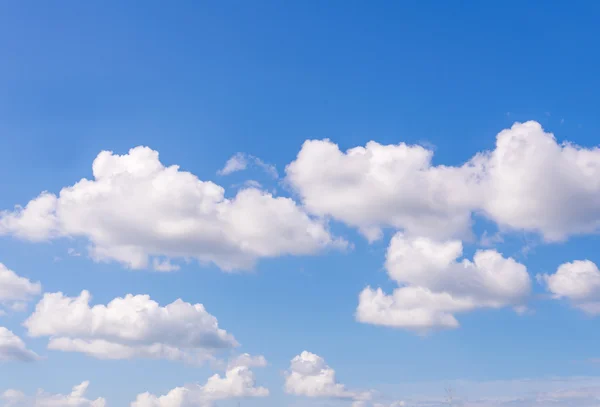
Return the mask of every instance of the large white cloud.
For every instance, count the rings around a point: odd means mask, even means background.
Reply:
[[[370,399],[370,392],[364,392],[348,389],[345,385],[338,382],[336,376],[335,370],[326,364],[325,360],[318,355],[304,350],[301,354],[296,356],[291,360],[289,370],[285,372],[285,391],[289,394],[317,398],[329,398],[353,400],[359,402]]]
[[[181,387],[174,388],[167,395],[158,396],[148,393],[139,394],[134,402],[131,403],[131,407],[205,407],[212,406],[217,401],[235,398],[258,397],[265,397],[269,395],[269,390],[264,387],[256,386],[254,374],[247,366],[235,366],[227,370],[224,376],[216,374],[210,377],[204,385],[196,384],[192,384]]]
[[[371,140],[365,147],[355,147],[343,153],[336,144],[328,140],[305,142],[296,159],[286,168],[287,180],[299,194],[306,207],[313,213],[327,215],[359,228],[372,240],[380,235],[380,228],[387,226],[402,230],[409,234],[441,239],[464,236],[468,232],[473,212],[484,214],[504,229],[514,229],[540,233],[548,241],[562,240],[570,235],[597,232],[600,227],[600,149],[578,147],[568,143],[558,143],[553,134],[545,132],[539,123],[531,121],[524,123],[517,123],[497,135],[495,150],[475,154],[466,164],[456,167],[432,165],[433,151],[419,146],[399,145],[381,145]]]
[[[41,293],[41,284],[38,282],[33,282],[23,277],[19,276],[13,271],[7,268],[4,264],[0,263],[0,305],[7,306],[13,308],[18,308],[21,303],[28,301],[33,297]]]
[[[557,299],[564,298],[569,300],[578,308],[589,314],[594,315],[600,314],[600,271],[594,262],[587,260],[579,260],[560,265],[554,274],[549,274],[539,275],[538,278],[546,284],[547,288],[553,295]]]
[[[77,297],[68,297],[60,293],[46,293],[36,307],[35,311],[24,323],[29,335],[35,337],[50,336],[49,348],[64,351],[82,352],[98,358],[108,359],[151,358],[161,358],[191,362],[201,362],[212,357],[215,351],[235,347],[237,343],[233,336],[219,327],[217,319],[206,311],[202,304],[190,304],[179,299],[165,306],[161,306],[146,295],[127,295],[123,298],[116,298],[107,304],[90,306],[91,294],[85,290]]]
[[[0,397],[0,401],[4,402],[3,407],[105,407],[106,403],[105,399],[99,398],[92,400],[86,398],[86,393],[89,386],[89,381],[84,381],[80,385],[74,386],[71,393],[66,395],[60,394],[49,394],[40,389],[35,396],[28,396],[17,390],[6,390]]]
[[[505,258],[495,250],[482,250],[476,252],[472,261],[467,259],[459,260],[462,255],[462,242],[453,240],[440,242],[425,238],[411,238],[399,231],[392,239],[388,248],[386,260],[386,268],[390,277],[400,285],[391,295],[387,295],[380,289],[365,288],[359,296],[359,303],[356,314],[357,320],[361,322],[409,329],[417,331],[427,331],[433,328],[456,328],[459,324],[454,314],[480,308],[523,307],[531,288],[531,281],[525,266],[510,258]]]
[[[600,226],[600,148],[582,148],[567,142],[559,144],[553,134],[545,132],[539,123],[531,121],[522,124],[518,123],[498,134],[495,150],[475,159],[483,163],[485,179],[484,202],[483,208],[488,216],[501,225],[516,229],[538,232],[548,241],[563,240],[570,235],[597,232]]]
[[[312,140],[304,143],[296,159],[286,167],[287,180],[299,193],[306,207],[315,214],[328,215],[360,229],[371,240],[380,237],[380,227],[387,226],[405,230],[409,233],[417,235],[438,235],[449,236],[466,234],[471,224],[471,209],[477,204],[468,181],[474,169],[469,166],[458,168],[431,165],[433,152],[419,146],[410,146],[403,143],[396,145],[382,145],[372,141],[364,147],[356,147],[342,153],[338,146],[329,140]]]
[[[27,348],[23,341],[11,331],[4,327],[0,327],[0,362],[9,361],[31,361],[39,359],[39,356],[35,353]]]
[[[0,234],[11,234],[28,240],[43,240],[62,236],[85,237],[91,242],[90,254],[97,260],[115,260],[134,268],[144,268],[151,264],[148,257],[195,258],[202,262],[212,262],[225,270],[251,268],[257,259],[266,257],[313,254],[329,246],[345,246],[345,241],[332,238],[323,222],[309,217],[290,198],[278,197],[254,188],[241,189],[234,198],[225,198],[225,190],[215,183],[202,181],[189,172],[180,171],[177,166],[165,167],[159,160],[158,152],[146,147],[136,147],[124,155],[116,155],[108,151],[101,152],[93,162],[93,180],[83,179],[72,186],[63,188],[58,196],[45,192],[22,208],[0,213]]]

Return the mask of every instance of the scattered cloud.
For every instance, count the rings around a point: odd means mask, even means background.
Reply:
[[[108,151],[101,152],[93,162],[93,180],[83,179],[72,186],[63,188],[58,195],[44,192],[24,207],[18,207],[13,211],[0,212],[0,234],[10,234],[26,240],[39,241],[62,237],[84,237],[90,241],[90,256],[97,261],[118,261],[133,269],[147,269],[150,257],[181,258],[195,258],[203,263],[212,262],[225,271],[251,269],[258,259],[286,255],[311,255],[330,247],[346,247],[346,241],[331,236],[324,221],[310,217],[291,199],[279,197],[255,188],[242,189],[233,199],[225,199],[223,187],[208,181],[201,181],[193,174],[182,171],[176,166],[165,167],[159,160],[158,152],[146,147],[132,148],[126,155],[116,155]]]
[[[72,257],[79,257],[82,255],[76,249],[72,248],[68,248],[67,250],[67,254]]]
[[[342,153],[337,145],[328,140],[309,140],[304,143],[296,159],[286,167],[286,180],[299,195],[308,210],[320,216],[328,216],[358,228],[370,241],[382,237],[381,228],[390,227],[404,231],[407,235],[428,237],[438,239],[469,237],[473,213],[482,214],[497,223],[503,230],[518,230],[538,233],[548,242],[561,241],[572,235],[595,233],[600,229],[600,153],[599,147],[585,148],[569,143],[558,143],[553,134],[544,131],[538,122],[516,123],[497,134],[495,150],[478,153],[461,166],[432,165],[433,151],[417,145],[382,145],[371,140],[365,147],[356,147]]]
[[[23,341],[11,331],[4,327],[0,327],[0,362],[13,361],[22,361],[26,362],[38,360],[39,356],[31,350],[27,349]]]
[[[600,314],[600,271],[594,262],[587,260],[579,260],[560,265],[554,274],[542,274],[537,276],[539,281],[544,283],[555,299],[568,299],[574,306],[591,315],[596,315]]]
[[[328,140],[311,140],[304,143],[296,159],[286,167],[286,180],[299,194],[308,210],[320,216],[330,216],[349,225],[357,227],[370,241],[378,239],[382,236],[381,228],[386,226],[404,230],[411,235],[464,236],[468,234],[471,223],[471,209],[477,205],[477,197],[467,181],[475,169],[467,165],[456,168],[430,165],[433,152],[419,145],[410,146],[403,143],[396,145],[382,145],[371,140],[365,147],[355,147],[343,153],[336,144]]]
[[[371,392],[364,392],[348,389],[345,385],[338,382],[336,376],[335,370],[326,364],[325,360],[321,357],[308,351],[304,351],[299,355],[295,356],[291,361],[289,370],[285,372],[285,391],[289,394],[314,398],[327,398],[352,400],[356,403],[360,403],[371,399]]]
[[[228,364],[228,370],[233,368],[242,366],[247,367],[264,367],[267,365],[267,361],[263,355],[253,356],[247,353],[243,353],[231,359]]]
[[[524,304],[531,291],[531,282],[525,266],[510,258],[505,258],[495,250],[481,250],[476,252],[472,261],[467,259],[459,260],[463,251],[462,242],[453,240],[440,242],[425,238],[411,238],[399,232],[392,239],[388,248],[385,267],[390,278],[399,284],[400,288],[395,289],[392,295],[385,294],[382,289],[365,288],[360,294],[356,317],[360,322],[408,329],[423,333],[435,328],[455,328],[460,325],[454,314],[484,308],[520,307]]]
[[[218,172],[219,175],[228,175],[235,172],[242,171],[246,169],[248,165],[248,159],[246,154],[242,153],[236,153],[235,155],[228,159],[224,167],[220,170]]]
[[[213,353],[219,350],[232,348],[238,345],[233,336],[219,327],[217,319],[206,311],[202,304],[190,304],[179,299],[165,306],[161,306],[146,295],[135,295],[129,294],[122,298],[117,298],[105,305],[90,306],[91,294],[85,290],[77,297],[68,297],[61,293],[46,293],[37,305],[35,311],[24,323],[31,337],[50,337],[48,349],[70,352],[81,352],[100,359],[120,359],[143,358],[179,360],[191,363],[200,363],[212,359]]]
[[[30,300],[41,293],[42,288],[40,282],[33,282],[23,277],[19,276],[13,271],[7,268],[4,264],[0,263],[0,304],[16,311],[21,311],[24,307],[24,303]]]
[[[180,270],[180,266],[175,264],[173,264],[167,259],[162,260],[162,261],[157,258],[153,258],[153,270],[161,272],[170,272]]]
[[[3,407],[68,407],[104,407],[107,405],[104,398],[98,398],[94,400],[87,399],[85,396],[89,385],[89,381],[84,381],[80,385],[74,386],[70,394],[65,395],[59,394],[50,394],[40,390],[33,396],[28,396],[21,392],[16,390],[6,390],[0,397],[0,401],[4,402]]]
[[[235,172],[246,170],[251,165],[257,166],[270,176],[276,180],[279,176],[278,171],[274,165],[265,162],[259,158],[245,153],[238,152],[230,158],[227,161],[224,167],[218,171],[218,175],[228,175]]]
[[[485,247],[493,247],[499,244],[504,242],[504,239],[500,233],[498,232],[492,235],[488,234],[488,232],[484,231],[481,237],[479,242],[480,246]]]
[[[168,392],[166,395],[158,396],[148,393],[139,394],[136,399],[131,405],[131,407],[209,407],[215,405],[216,401],[237,398],[260,397],[265,397],[269,395],[269,390],[264,387],[256,387],[255,378],[253,372],[246,366],[237,366],[227,370],[224,376],[216,374],[210,377],[204,385],[196,384],[191,384],[175,388]]]

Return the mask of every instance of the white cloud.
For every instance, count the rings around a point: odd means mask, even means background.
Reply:
[[[108,151],[101,152],[93,162],[93,180],[83,179],[72,186],[63,188],[58,196],[45,192],[22,208],[0,213],[0,234],[11,234],[27,240],[43,240],[62,236],[85,237],[91,242],[90,255],[97,261],[117,261],[135,269],[147,268],[149,257],[162,256],[169,258],[195,258],[202,262],[212,262],[225,270],[252,268],[257,259],[285,255],[306,255],[316,253],[328,247],[343,247],[346,242],[331,237],[326,224],[307,215],[289,198],[278,197],[254,188],[243,189],[230,199],[224,198],[224,189],[217,184],[200,180],[193,174],[179,170],[177,166],[165,167],[159,160],[158,152],[145,147],[136,147],[124,155],[116,155]]]
[[[40,389],[35,396],[27,396],[22,392],[15,390],[7,390],[0,396],[0,400],[4,402],[4,407],[106,407],[106,400],[102,398],[91,400],[85,397],[89,384],[88,380],[81,383],[80,385],[74,386],[71,393],[67,395],[57,394],[49,394]]]
[[[342,153],[338,146],[328,140],[305,142],[295,161],[286,168],[287,180],[300,195],[307,208],[315,214],[330,216],[358,228],[371,240],[381,237],[380,227],[391,227],[403,230],[406,234],[441,239],[468,235],[472,212],[482,213],[505,229],[513,229],[540,233],[546,241],[559,241],[571,235],[597,232],[600,228],[600,148],[583,148],[567,143],[559,144],[551,133],[546,133],[538,122],[531,122],[517,123],[498,134],[495,149],[477,154],[464,165],[457,167],[430,164],[434,152],[421,146],[397,145],[381,145],[373,141]]]
[[[252,371],[246,366],[238,366],[227,370],[224,377],[217,374],[210,377],[204,385],[194,384],[178,387],[173,389],[167,394],[162,396],[158,396],[148,393],[139,394],[136,399],[131,405],[131,407],[204,407],[213,406],[216,401],[235,398],[258,397],[265,397],[269,395],[268,389],[256,386],[254,375]]]
[[[23,303],[28,301],[33,297],[41,293],[41,284],[38,282],[33,282],[23,277],[18,276],[15,272],[7,268],[4,264],[0,263],[0,305],[8,306],[10,308],[17,311],[23,309]]]
[[[481,250],[476,252],[472,261],[466,259],[458,260],[462,255],[462,243],[458,241],[449,241],[439,242],[426,238],[410,238],[399,232],[391,240],[386,259],[386,268],[390,277],[400,285],[392,295],[387,295],[380,289],[365,288],[360,294],[356,317],[359,322],[396,327],[425,332],[433,328],[456,328],[459,324],[454,314],[481,308],[499,308],[509,306],[518,307],[523,305],[530,293],[531,282],[525,266],[510,258],[505,258],[495,250]]]
[[[219,175],[228,175],[232,173],[245,170],[248,166],[248,162],[247,155],[243,153],[236,153],[235,155],[228,159],[224,167],[220,170],[218,172]]]
[[[228,175],[235,172],[246,170],[251,164],[255,165],[260,168],[264,171],[270,176],[275,179],[279,176],[275,166],[267,163],[263,161],[259,158],[248,154],[242,153],[237,153],[230,158],[229,158],[225,165],[222,169],[217,172],[217,174],[222,175]]]
[[[35,311],[24,323],[29,335],[35,337],[50,336],[48,348],[62,351],[81,352],[97,358],[106,359],[157,358],[199,363],[207,359],[212,359],[212,354],[218,350],[236,347],[237,343],[233,336],[219,327],[217,319],[206,311],[202,304],[190,304],[179,299],[165,306],[161,306],[146,295],[127,295],[123,298],[117,298],[105,305],[90,306],[91,293],[84,291],[77,297],[67,297],[60,293],[47,293],[37,305]]]
[[[483,210],[494,220],[501,225],[516,229],[538,232],[548,241],[562,240],[570,235],[597,232],[600,226],[600,148],[582,148],[566,142],[559,145],[551,132],[547,134],[539,123],[531,121],[524,123],[518,123],[498,134],[495,150],[476,158],[483,163],[486,184]]]
[[[262,355],[253,356],[247,353],[243,353],[231,359],[228,364],[228,369],[232,369],[232,368],[241,366],[250,367],[265,367],[267,364],[266,358]]]
[[[162,261],[157,258],[153,258],[153,270],[161,272],[167,272],[176,271],[180,269],[180,266],[173,264],[167,259],[162,260]]]
[[[565,298],[571,301],[573,305],[587,313],[592,315],[596,315],[600,314],[600,271],[594,262],[587,260],[570,262],[560,265],[554,274],[549,274],[539,275],[538,279],[545,283],[548,289],[556,299]]]
[[[317,398],[324,398],[345,399],[352,400],[357,403],[371,399],[371,393],[352,390],[347,389],[345,385],[338,382],[336,376],[335,370],[326,364],[325,360],[321,357],[308,351],[304,351],[299,355],[295,356],[291,361],[289,370],[285,372],[285,391],[289,394]]]
[[[67,254],[72,257],[77,257],[81,256],[81,253],[80,253],[76,250],[73,248],[68,248],[67,250]]]
[[[0,362],[11,361],[31,361],[39,359],[39,356],[31,350],[27,349],[23,341],[11,331],[4,327],[0,327]]]
[[[381,237],[380,227],[394,227],[415,235],[432,235],[444,237],[467,234],[471,223],[471,210],[477,203],[468,180],[474,169],[468,166],[457,168],[430,165],[433,152],[420,146],[410,146],[403,143],[396,145],[382,145],[372,141],[361,147],[352,148],[343,154],[337,145],[328,140],[311,140],[304,143],[296,159],[286,167],[287,180],[299,193],[306,207],[315,214],[329,215],[350,225],[358,227],[371,241]]]
[[[14,302],[27,301],[41,292],[41,284],[38,282],[33,282],[23,277],[18,276],[15,272],[7,268],[4,264],[0,263],[0,302],[6,303],[9,302]]]

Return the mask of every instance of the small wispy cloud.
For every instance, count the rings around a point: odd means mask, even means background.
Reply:
[[[258,167],[270,176],[276,179],[280,177],[275,166],[266,162],[255,156],[244,153],[238,152],[227,160],[223,168],[216,173],[219,175],[228,175],[238,171],[242,171],[253,165]]]
[[[484,247],[492,247],[496,246],[496,245],[504,242],[502,235],[498,232],[492,235],[488,234],[488,232],[484,231],[480,239],[480,240],[479,244]]]
[[[76,249],[72,248],[68,248],[67,250],[67,254],[72,257],[79,257],[82,255]]]
[[[167,259],[162,260],[162,261],[154,257],[153,262],[153,269],[154,271],[163,272],[168,272],[177,271],[181,268],[180,267],[179,265],[173,264]]]
[[[236,153],[235,155],[228,159],[223,168],[216,173],[219,175],[228,175],[232,173],[244,170],[248,167],[248,161],[247,156],[243,153]]]

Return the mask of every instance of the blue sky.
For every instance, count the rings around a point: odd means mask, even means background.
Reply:
[[[460,400],[493,398],[480,405],[505,405],[498,397],[522,397],[521,406],[538,406],[527,394],[577,388],[600,397],[598,337],[597,314],[580,308],[600,298],[595,270],[581,283],[576,272],[553,284],[536,279],[537,274],[553,275],[562,264],[584,259],[600,265],[597,249],[600,195],[597,146],[600,128],[596,99],[600,61],[595,54],[599,5],[592,2],[557,4],[522,3],[441,5],[437,2],[219,2],[179,2],[174,5],[151,1],[141,4],[109,2],[7,3],[0,5],[0,180],[0,264],[43,287],[18,311],[7,305],[0,322],[42,359],[29,362],[9,360],[0,363],[0,391],[13,388],[32,396],[39,387],[52,394],[64,394],[89,379],[88,399],[105,398],[108,406],[127,406],[143,391],[161,396],[186,383],[205,383],[208,377],[224,371],[210,363],[200,365],[147,357],[98,358],[84,352],[47,349],[51,337],[77,335],[66,331],[36,336],[22,323],[33,315],[44,294],[60,292],[71,298],[90,290],[94,306],[130,294],[147,294],[162,307],[178,299],[203,306],[241,346],[215,354],[220,361],[245,353],[264,356],[268,365],[250,367],[257,385],[269,389],[269,397],[246,397],[244,406],[350,405],[360,401],[354,389],[372,392],[369,403],[421,403],[444,396],[444,387],[454,387]],[[391,239],[399,231],[408,240],[422,238],[437,242],[462,241],[464,258],[472,260],[476,250],[494,250],[526,267],[531,289],[524,297],[502,297],[492,308],[477,293],[477,305],[455,315],[461,326],[454,329],[427,329],[427,333],[358,319],[359,293],[369,285],[390,294],[399,287],[383,266]],[[159,223],[158,215],[178,228],[168,202],[164,214],[153,207],[146,184],[121,184],[122,178],[106,181],[123,189],[89,210],[84,198],[59,212],[43,213],[26,227],[10,220],[24,215],[14,205],[25,205],[45,191],[57,195],[83,178],[93,180],[92,163],[103,150],[122,156],[138,145],[159,153],[159,162],[222,186],[229,203],[254,180],[262,197],[288,197],[295,211],[275,216],[258,200],[239,206],[228,221],[228,238],[202,237],[206,226],[194,231],[174,230],[181,240],[147,238],[140,230]],[[352,167],[352,159],[333,163],[336,154],[300,161],[304,141],[329,139],[343,152],[369,143],[420,145],[433,154],[430,166],[458,168],[482,151],[495,151],[497,134],[505,130],[535,140],[511,176],[478,169],[487,179],[474,187],[461,177],[412,180],[390,169],[385,191],[374,192],[372,179],[353,184],[357,172],[388,167]],[[324,359],[348,393],[285,391],[284,382],[292,373],[291,360],[306,350]],[[169,258],[180,270],[157,272],[113,254],[93,255],[93,248],[120,249],[118,241],[137,246],[161,261]],[[440,236],[448,221],[422,231],[421,207],[467,215],[473,223]],[[228,174],[217,174],[235,153],[245,153],[248,168]],[[553,132],[561,154],[544,162],[542,145]],[[166,201],[192,199],[182,183],[175,192],[167,182]],[[239,247],[236,232],[252,236],[263,233],[261,244]],[[404,276],[401,284],[450,291],[438,280],[418,284]],[[590,154],[578,160],[559,144],[568,140]],[[382,238],[369,243],[362,226],[382,226]],[[255,162],[256,158],[278,170],[276,179]],[[229,260],[250,270],[230,272],[223,263]],[[322,228],[318,239],[304,236],[309,226]],[[138,204],[140,229],[130,229]],[[512,310],[522,301],[528,306],[522,316]],[[568,405],[587,406],[590,400],[579,398]],[[197,262],[198,251],[216,261]],[[235,406],[238,399],[226,399],[218,406]],[[185,257],[173,254],[189,242]],[[499,237],[482,245],[482,234]],[[539,127],[512,125],[532,121]],[[296,162],[295,178],[287,166]],[[58,222],[48,230],[43,221]]]

